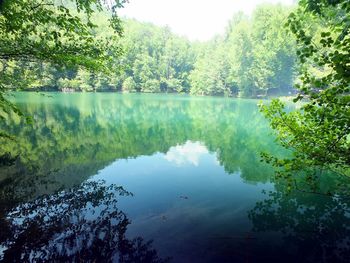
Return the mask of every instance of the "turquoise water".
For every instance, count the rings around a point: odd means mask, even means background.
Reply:
[[[13,116],[4,129],[17,136],[16,142],[3,142],[2,151],[20,156],[9,165],[1,165],[0,187],[2,198],[0,217],[2,228],[0,256],[4,261],[30,261],[34,259],[69,261],[89,260],[123,262],[271,262],[347,262],[350,233],[348,199],[300,191],[288,192],[285,184],[274,179],[274,170],[260,160],[260,152],[267,152],[282,156],[287,153],[276,144],[267,122],[259,112],[256,100],[248,100],[170,95],[100,93],[96,94],[28,93],[15,93],[14,102],[34,120],[31,126]],[[330,177],[318,183],[321,190],[337,185],[337,179]]]

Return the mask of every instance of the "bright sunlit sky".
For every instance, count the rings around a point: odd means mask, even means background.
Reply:
[[[149,22],[157,25],[164,26],[168,25],[174,33],[186,36],[192,40],[207,40],[217,34],[223,33],[228,22],[235,13],[241,11],[249,15],[257,5],[264,3],[281,3],[287,5],[291,5],[296,0],[129,0],[129,3],[125,4],[125,8],[119,11],[120,15],[130,18],[134,18],[140,21]]]

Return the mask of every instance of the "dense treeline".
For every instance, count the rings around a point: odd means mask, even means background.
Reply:
[[[257,8],[250,19],[242,14],[237,14],[230,22],[224,37],[216,39],[211,44],[199,58],[196,62],[195,69],[192,73],[192,88],[191,93],[195,94],[216,95],[224,95],[238,94],[243,97],[255,97],[258,95],[266,95],[269,93],[280,94],[290,92],[293,85],[295,61],[295,42],[293,38],[286,30],[283,26],[291,10],[280,5],[265,5]]]
[[[48,63],[20,62],[10,61],[3,65],[1,71],[16,76],[18,87],[27,89],[46,90],[79,91],[104,91],[141,92],[168,92],[189,93],[197,95],[218,95],[248,97],[285,94],[292,90],[295,73],[295,41],[283,26],[291,10],[281,5],[264,5],[257,8],[251,17],[240,14],[235,15],[230,22],[224,35],[205,43],[191,42],[185,38],[174,35],[168,27],[160,27],[147,23],[143,23],[132,20],[124,20],[124,37],[113,41],[124,48],[124,55],[118,58],[118,63],[114,65],[115,69],[110,74],[95,73],[76,66],[68,68],[54,67]],[[100,38],[109,38],[113,33],[106,29],[108,24],[108,16],[103,11],[94,15],[93,20],[99,26],[95,28],[93,34]]]
[[[193,69],[195,58],[195,54],[191,46],[189,41],[184,38],[173,35],[168,27],[162,28],[149,24],[140,23],[133,20],[127,20],[125,23],[125,36],[122,41],[126,54],[122,62],[123,74],[119,77],[120,83],[117,88],[123,91],[158,92],[188,92],[190,88],[189,74]]]

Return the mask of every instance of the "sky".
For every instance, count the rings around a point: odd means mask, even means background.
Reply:
[[[204,41],[209,39],[218,34],[223,34],[229,21],[235,13],[242,11],[248,15],[252,13],[256,6],[263,3],[281,3],[287,5],[291,5],[296,0],[129,0],[125,7],[119,11],[119,15],[129,18],[134,18],[140,21],[147,22],[162,26],[169,26],[174,33],[187,37],[191,40],[197,40]]]

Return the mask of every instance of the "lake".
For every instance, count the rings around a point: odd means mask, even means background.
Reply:
[[[288,153],[277,144],[268,123],[260,113],[255,100],[173,95],[94,93],[15,93],[13,100],[33,121],[30,125],[14,115],[3,129],[16,136],[15,142],[2,141],[2,153],[12,152],[12,156],[5,154],[0,166],[0,178],[1,210],[0,259],[7,262],[43,261],[134,262],[346,262],[350,257],[350,197],[324,194],[346,183],[332,174],[322,177],[313,191],[289,190],[286,183],[275,178],[273,168],[260,160],[261,151],[285,157]]]

